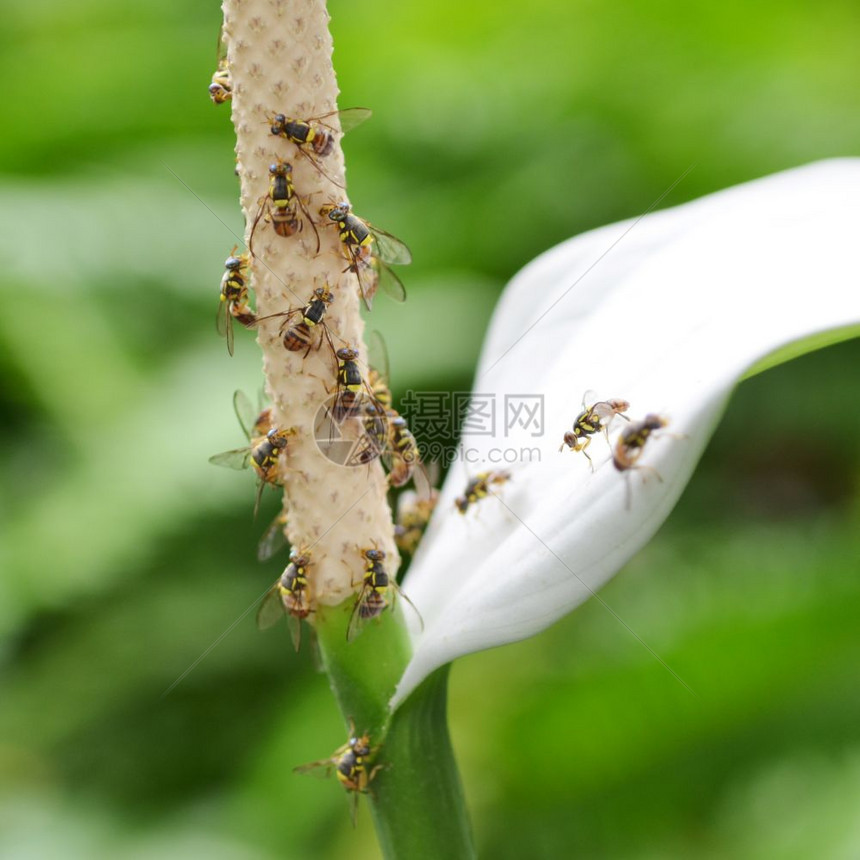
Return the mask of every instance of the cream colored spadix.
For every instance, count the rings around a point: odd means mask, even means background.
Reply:
[[[415,652],[392,701],[397,706],[430,672],[460,655],[522,639],[545,628],[588,598],[652,537],[681,494],[737,382],[752,370],[860,333],[860,159],[821,162],[738,186],[669,210],[598,229],[551,249],[523,269],[507,288],[494,315],[476,376],[474,402],[484,416],[495,409],[493,434],[465,433],[457,462],[451,467],[435,516],[403,587],[424,618],[424,631],[413,630]],[[648,441],[639,463],[657,471],[617,472],[605,440],[598,435],[587,450],[594,460],[594,473],[581,453],[557,450],[589,390],[599,397],[628,399],[633,420],[655,412],[669,419],[666,430]],[[461,516],[453,505],[471,475],[493,468],[509,469],[513,478]],[[858,393],[856,370],[846,369],[845,383]],[[616,417],[609,428],[613,444],[625,422]],[[541,426],[530,419],[542,397]]]

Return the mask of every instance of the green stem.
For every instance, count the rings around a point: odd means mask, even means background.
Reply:
[[[379,748],[369,768],[382,765],[370,785],[368,795],[383,856],[389,860],[458,860],[475,857],[462,787],[447,727],[447,666],[433,673],[392,716],[386,707],[411,653],[407,633],[398,612],[386,613],[379,622],[369,622],[359,636],[347,644],[345,632],[353,600],[335,608],[319,607],[315,624],[326,669],[343,715],[353,720],[358,733],[369,732],[373,746]]]
[[[475,856],[463,791],[447,727],[447,690],[448,666],[438,670],[426,680],[393,715],[385,743],[385,759],[391,767],[381,772],[374,786],[373,810],[377,833],[385,858],[471,858]]]

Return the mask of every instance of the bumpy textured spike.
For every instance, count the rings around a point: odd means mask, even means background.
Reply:
[[[313,563],[312,601],[334,606],[353,593],[362,576],[362,561],[354,547],[376,543],[397,560],[391,513],[386,500],[387,485],[379,462],[353,469],[333,464],[321,454],[312,436],[318,409],[335,387],[335,365],[331,350],[324,348],[305,353],[284,350],[277,318],[260,324],[257,338],[263,352],[267,391],[274,406],[274,420],[277,426],[297,428],[281,465],[289,515],[287,537],[293,545],[312,545]],[[336,109],[337,87],[331,60],[332,46],[324,0],[226,0],[223,4],[228,60],[233,83],[232,116],[237,136],[237,168],[241,183],[241,201],[246,224],[246,245],[268,187],[268,167],[280,157],[293,165],[295,191],[303,198],[314,195],[306,209],[316,220],[319,206],[328,201],[345,199],[344,191],[326,178],[285,139],[271,135],[269,119],[275,112],[298,118],[320,116]],[[335,298],[325,318],[333,337],[363,349],[358,287],[354,274],[342,272],[346,265],[335,230],[319,230],[322,247],[317,256],[314,232],[306,222],[301,232],[286,238],[277,235],[261,217],[254,236],[251,272],[258,313],[261,317],[304,305],[316,286],[331,285]],[[325,173],[338,184],[345,184],[342,150],[338,141],[324,160]],[[336,116],[326,121],[337,126]]]

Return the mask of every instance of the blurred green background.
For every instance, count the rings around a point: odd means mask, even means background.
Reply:
[[[353,832],[338,785],[292,775],[293,765],[327,755],[344,733],[324,680],[292,652],[286,627],[259,635],[250,613],[230,627],[280,573],[284,558],[258,565],[254,545],[277,506],[271,493],[256,524],[250,518],[251,480],[208,466],[209,454],[242,444],[229,404],[232,390],[259,388],[259,354],[241,330],[232,361],[214,331],[218,284],[239,220],[229,111],[206,98],[220,14],[214,2],[40,2],[4,7],[4,129],[0,142],[2,424],[0,570],[0,857],[372,858],[377,852],[367,809]],[[602,593],[614,610],[698,692],[695,699],[595,601],[532,641],[460,660],[452,674],[451,722],[482,856],[497,858],[855,858],[860,856],[860,598],[858,512],[858,344],[846,342],[743,383],[690,488],[660,535]],[[494,299],[509,276],[540,251],[583,230],[644,212],[694,161],[697,167],[663,202],[667,206],[779,169],[860,150],[860,10],[853,2],[589,2],[333,2],[330,7],[343,105],[371,105],[375,118],[346,140],[351,196],[359,211],[406,239],[414,250],[406,307],[378,301],[374,316],[389,342],[395,388],[466,389]],[[166,697],[163,691],[227,629],[230,634]],[[166,165],[196,191],[212,213],[182,187]]]

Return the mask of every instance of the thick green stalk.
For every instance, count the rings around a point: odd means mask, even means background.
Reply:
[[[392,716],[386,707],[411,653],[402,619],[386,615],[378,622],[370,622],[353,642],[345,641],[351,600],[340,607],[320,609],[316,625],[325,666],[341,710],[347,720],[352,719],[358,733],[369,732],[372,745],[379,748],[369,768],[382,765],[369,787],[369,799],[382,853],[387,860],[458,860],[475,857],[462,788],[447,727],[447,666],[434,672]]]
[[[385,741],[384,759],[392,764],[379,778],[374,790],[373,810],[378,837],[386,858],[471,858],[475,856],[463,791],[447,727],[447,684],[449,667],[445,666],[431,675],[393,715]]]

